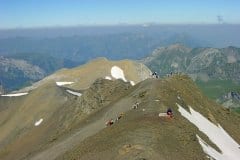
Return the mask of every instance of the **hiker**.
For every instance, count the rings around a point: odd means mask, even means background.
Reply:
[[[120,114],[118,117],[117,115],[116,122],[119,121],[119,118],[120,120],[122,116]]]
[[[120,113],[117,117],[116,121],[117,121],[123,117],[124,113],[122,113],[124,112]]]
[[[157,75],[157,72],[153,72],[152,75],[153,76]]]
[[[133,109],[137,109],[139,105],[139,103],[137,101],[132,107]]]
[[[107,125],[105,126],[110,126],[114,123],[113,119],[111,119],[105,123]]]
[[[153,78],[158,78],[159,76],[158,77],[157,72],[153,72],[152,75]]]
[[[171,119],[173,117],[173,113],[171,108],[168,108],[167,110],[167,114]]]

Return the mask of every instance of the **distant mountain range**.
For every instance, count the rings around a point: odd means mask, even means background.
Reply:
[[[65,67],[68,68],[74,67],[80,65],[98,57],[106,57],[113,60],[128,59],[138,59],[143,57],[152,52],[156,47],[168,45],[175,43],[181,43],[190,46],[206,46],[208,43],[197,39],[185,33],[154,32],[157,29],[149,29],[141,27],[139,31],[132,31],[101,34],[85,34],[81,35],[48,37],[37,37],[28,35],[15,37],[13,36],[1,38],[0,35],[0,57],[1,55],[6,59],[12,59],[11,63],[17,63],[18,60],[23,60],[27,64],[29,64],[28,71],[35,68],[31,66],[39,67],[41,69],[41,73],[33,71],[34,73],[34,77],[25,71],[18,65],[14,67],[7,66],[5,62],[3,67],[2,65],[0,79],[6,91],[11,91],[30,84],[52,73],[57,70]],[[11,72],[5,72],[7,68],[12,68]],[[2,58],[1,61],[5,61]]]
[[[240,48],[233,47],[221,48],[222,49],[214,48],[190,48],[180,44],[177,44],[166,47],[161,47],[154,50],[154,52],[140,61],[147,66],[153,71],[157,72],[162,77],[167,75],[179,73],[188,74],[196,83],[205,95],[223,105],[228,108],[230,107],[239,112],[240,101],[235,100],[231,98],[223,98],[229,93],[239,93],[240,91],[240,52]]]
[[[188,49],[182,53],[177,51],[171,50],[172,54],[176,53],[181,60],[182,56],[187,56],[187,61],[178,65],[178,69],[166,67],[159,70],[164,74],[173,70],[186,71],[194,77],[199,72],[198,76],[205,80],[212,77],[217,77],[221,76],[220,79],[228,76],[228,71],[220,74],[224,68],[228,68],[230,75],[229,79],[238,79],[238,70],[231,71],[237,63],[227,63],[226,66],[218,66],[217,71],[204,67],[199,69],[200,62],[188,64],[190,60],[188,56],[192,57],[206,49],[208,53],[212,48],[203,48],[208,46],[215,47],[221,47],[240,44],[240,37],[235,33],[239,33],[239,25],[162,25],[150,24],[148,25],[130,25],[87,27],[66,27],[26,29],[22,29],[0,30],[0,55],[6,59],[19,60],[23,60],[32,67],[29,68],[39,67],[41,74],[34,71],[34,78],[20,67],[12,67],[12,71],[8,73],[2,70],[10,67],[5,66],[1,68],[0,83],[6,90],[11,91],[20,88],[44,77],[63,67],[70,68],[80,65],[98,57],[105,57],[112,60],[131,59],[141,59],[147,56],[156,48],[178,43],[190,47],[199,49]],[[220,49],[212,49],[211,53],[216,51],[216,55],[220,52],[227,52]],[[233,56],[229,55],[228,62],[234,62]],[[153,65],[149,64],[151,69],[158,70]],[[171,65],[176,67],[177,58]],[[201,74],[204,69],[208,70]],[[201,59],[204,61],[203,57],[198,57]],[[223,57],[218,57],[225,61]],[[160,61],[156,63],[164,64]],[[191,50],[189,54],[187,50]]]
[[[208,81],[213,79],[216,80],[232,80],[240,83],[240,48],[233,47],[229,47],[220,49],[216,48],[189,48],[179,44],[175,44],[177,45],[173,45],[166,47],[161,47],[153,51],[153,53],[140,61],[145,64],[153,71],[157,71],[160,75],[164,75],[168,74],[172,72],[174,73],[181,72],[189,74],[194,80],[198,79],[204,81]]]
[[[5,56],[7,57],[0,56],[0,84],[5,91],[5,92],[14,90],[19,89],[25,86],[31,85],[31,83],[35,82],[42,79],[46,76],[61,68],[70,68],[78,65],[82,63],[80,62],[75,62],[70,60],[57,58],[44,54],[24,53],[18,53],[20,54]]]
[[[240,48],[234,47],[220,48],[222,49],[214,48],[190,48],[180,44],[176,44],[165,47],[160,47],[156,49],[149,55],[144,58],[140,61],[148,66],[152,71],[156,71],[161,76],[168,74],[177,72],[186,73],[194,79],[198,83],[204,87],[205,83],[212,83],[215,81],[219,81],[230,84],[233,89],[237,83],[238,85],[240,81]],[[83,62],[78,59],[72,60],[61,58],[57,58],[51,55],[35,53],[20,53],[16,54],[13,54],[0,58],[1,72],[1,77],[0,75],[1,84],[9,91],[20,88],[31,83],[41,79],[59,69],[64,68],[71,68],[84,63],[86,57],[83,57]],[[218,92],[223,94],[229,90],[225,90],[220,92]],[[135,55],[134,54],[135,59],[140,58]],[[213,98],[218,98],[218,96],[213,96]],[[220,82],[214,82],[216,85]],[[225,85],[227,89],[230,87]]]
[[[206,46],[210,45],[209,43],[198,39],[188,34],[184,33],[165,33],[143,32],[132,32],[128,33],[111,34],[101,35],[93,35],[71,36],[59,37],[47,38],[25,37],[13,37],[0,39],[0,55],[9,55],[23,53],[40,53],[43,55],[50,55],[57,58],[64,59],[69,59],[75,61],[86,62],[95,58],[100,57],[106,57],[110,59],[118,60],[123,59],[132,59],[141,58],[152,52],[156,48],[160,46],[164,46],[169,45],[175,43],[181,43],[185,45],[193,47],[200,46]]]

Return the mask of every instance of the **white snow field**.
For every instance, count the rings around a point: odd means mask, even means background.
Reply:
[[[134,81],[130,81],[130,83],[133,87],[135,84],[135,82]]]
[[[2,95],[0,96],[9,97],[14,97],[23,96],[29,94],[26,92],[24,93],[20,93],[10,94]]]
[[[181,115],[187,119],[197,127],[202,132],[207,135],[210,140],[221,150],[221,153],[217,151],[205,142],[197,135],[198,140],[203,149],[204,152],[209,155],[212,159],[221,160],[239,160],[240,158],[240,151],[239,144],[235,141],[233,139],[220,125],[216,125],[211,122],[206,118],[198,112],[193,109],[189,106],[190,112],[190,113],[178,104],[177,103],[178,109],[178,110],[181,114]]]
[[[37,121],[36,121],[34,125],[37,126],[38,126],[42,123],[43,119],[42,118],[40,119]]]
[[[56,85],[59,86],[68,85],[69,84],[73,84],[75,82],[68,82],[64,81],[66,82],[56,82]]]
[[[124,74],[123,70],[119,67],[117,66],[113,66],[111,69],[111,74],[113,78],[117,79],[121,79],[125,82],[127,82],[127,81]],[[135,82],[133,81],[129,81],[132,86],[136,85],[135,84]],[[107,79],[111,80],[111,77],[107,76],[104,78]]]
[[[127,81],[125,77],[124,73],[122,69],[116,66],[113,66],[111,69],[111,73],[112,77],[114,77],[116,79],[121,79],[126,82],[127,82]]]
[[[69,93],[75,95],[79,97],[82,95],[81,93],[69,90],[65,90]]]
[[[106,76],[105,79],[109,80],[113,80],[112,79],[110,76]]]
[[[168,116],[167,113],[159,113],[159,117],[164,117]]]

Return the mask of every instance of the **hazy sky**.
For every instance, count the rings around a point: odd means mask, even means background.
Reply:
[[[95,25],[115,24],[124,23],[133,24],[146,23],[175,24],[202,24],[217,23],[221,21],[221,23],[229,23],[240,24],[240,0],[0,0],[0,28],[36,27],[57,26]]]

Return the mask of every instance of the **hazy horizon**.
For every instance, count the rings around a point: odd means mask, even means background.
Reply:
[[[209,1],[205,0],[201,1],[197,1],[185,0],[181,1],[173,0],[167,1],[147,0],[141,1],[133,0],[129,1],[125,0],[118,1],[106,0],[83,0],[79,1],[53,0],[50,1],[46,0],[38,1],[30,0],[22,1],[14,0],[10,1],[6,0],[2,0],[0,8],[0,18],[1,20],[0,29],[19,29],[24,28],[28,29],[37,28],[71,27],[88,26],[103,26],[126,25],[156,24],[159,25],[197,25],[220,24],[240,24],[240,10],[239,12],[240,1],[234,0],[227,1],[221,0],[213,0]]]
[[[221,23],[223,24],[215,23],[161,23],[147,22],[145,23],[141,23],[131,24],[125,23],[107,24],[91,24],[87,25],[82,24],[76,25],[62,25],[44,26],[27,27],[22,27],[4,28],[0,28],[0,31],[15,30],[31,30],[31,29],[35,30],[42,29],[46,29],[71,28],[91,28],[100,27],[98,28],[105,27],[131,27],[136,26],[147,27],[145,28],[152,26],[236,26],[240,25],[240,23]]]

